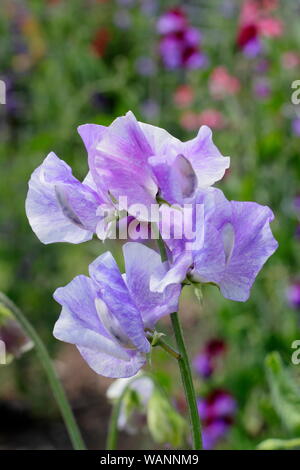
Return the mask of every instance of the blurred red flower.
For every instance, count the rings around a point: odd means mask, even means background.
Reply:
[[[106,28],[100,28],[96,33],[93,40],[92,41],[92,47],[93,51],[98,57],[102,57],[105,53],[108,44],[111,38],[111,34],[109,30]]]

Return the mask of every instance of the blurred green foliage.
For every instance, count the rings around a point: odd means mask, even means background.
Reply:
[[[0,107],[0,163],[1,167],[0,206],[0,288],[22,308],[40,332],[54,355],[58,346],[51,333],[60,308],[52,298],[53,291],[80,273],[86,273],[88,264],[104,250],[112,249],[121,263],[119,243],[108,242],[104,245],[95,240],[80,246],[63,244],[43,246],[31,231],[24,209],[28,181],[32,172],[51,150],[73,167],[75,176],[83,178],[87,171],[86,153],[75,128],[86,121],[107,125],[117,116],[131,109],[139,119],[161,126],[182,139],[189,139],[196,133],[182,126],[183,115],[186,111],[196,113],[212,108],[222,113],[226,126],[214,132],[215,141],[224,155],[231,155],[231,170],[219,185],[230,199],[251,200],[271,206],[275,214],[273,229],[280,247],[264,268],[258,278],[249,301],[244,304],[224,300],[216,289],[210,286],[203,287],[203,300],[201,305],[190,288],[185,289],[181,310],[190,352],[195,354],[209,337],[222,336],[228,345],[227,359],[212,383],[198,382],[199,395],[215,385],[227,387],[238,401],[237,419],[224,448],[253,448],[262,440],[271,436],[283,438],[291,437],[279,419],[272,403],[263,365],[266,355],[273,350],[279,351],[285,362],[290,364],[291,342],[300,337],[299,314],[287,304],[285,291],[290,282],[300,275],[300,251],[295,232],[300,215],[295,212],[293,200],[300,189],[299,136],[292,133],[292,121],[297,115],[297,108],[291,102],[291,83],[300,77],[299,64],[292,68],[283,67],[283,55],[290,51],[297,53],[300,48],[299,3],[282,1],[278,13],[285,26],[282,37],[266,40],[263,58],[268,65],[265,72],[259,72],[259,59],[249,59],[235,48],[239,2],[232,0],[232,12],[226,16],[222,9],[226,1],[188,1],[184,3],[193,25],[200,28],[203,36],[203,49],[210,60],[207,69],[188,71],[168,71],[162,66],[158,54],[158,39],[155,26],[159,13],[176,2],[155,2],[157,6],[152,15],[146,13],[138,0],[131,9],[115,1],[62,0],[58,2],[31,0],[26,1],[0,1],[0,46],[1,79],[12,83],[8,105]],[[32,355],[28,353],[9,371],[0,369],[3,381],[7,374],[13,374],[16,387],[24,393],[36,412],[45,413],[43,406],[47,394]],[[218,66],[224,66],[240,81],[241,89],[237,94],[215,99],[209,91],[212,70]],[[174,394],[178,393],[178,370],[157,347],[153,355],[153,370],[157,369],[159,381]],[[174,94],[180,85],[188,85],[194,92],[193,102],[183,109],[174,102]],[[142,57],[152,58],[155,70],[154,75],[146,76],[138,72],[137,61]],[[261,75],[269,82],[270,94],[263,100],[254,93],[255,82]],[[101,56],[95,54],[91,45],[97,32],[104,29],[107,39]],[[116,14],[125,10],[131,20],[125,30],[116,24]],[[168,322],[162,322],[162,331],[170,332]],[[299,392],[300,373],[294,365]],[[17,18],[20,7],[26,13]]]

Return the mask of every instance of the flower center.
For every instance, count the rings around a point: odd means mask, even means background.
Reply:
[[[126,334],[123,332],[120,324],[116,317],[112,315],[106,305],[101,298],[97,297],[95,300],[95,305],[97,312],[99,318],[102,324],[109,334],[110,333],[114,339],[124,347],[128,349],[136,349],[136,348]]]
[[[223,226],[222,231],[222,238],[223,242],[226,261],[227,265],[230,261],[234,247],[235,239],[235,234],[233,226],[231,223],[227,223]]]
[[[63,185],[55,185],[55,192],[57,200],[61,208],[64,215],[73,223],[78,226],[82,228],[84,228],[83,224],[72,208],[68,199],[65,189]]]
[[[175,163],[179,178],[179,182],[183,198],[191,197],[194,193],[196,189],[197,183],[197,178],[192,166],[188,160],[183,154],[177,155]]]

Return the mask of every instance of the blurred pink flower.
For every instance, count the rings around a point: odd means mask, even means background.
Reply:
[[[199,128],[198,121],[198,114],[194,112],[190,111],[186,111],[181,115],[180,120],[181,125],[184,129],[189,131],[196,130]]]
[[[282,35],[283,33],[283,24],[281,20],[277,18],[267,17],[269,18],[263,18],[258,21],[258,28],[259,32],[262,36],[269,37],[278,37]]]
[[[225,122],[223,116],[218,110],[214,109],[207,109],[203,111],[198,115],[198,124],[199,126],[204,125],[206,125],[213,129],[223,129],[225,126]]]
[[[186,107],[192,104],[192,103],[194,99],[194,91],[192,87],[188,85],[181,85],[177,87],[173,96],[173,100],[175,104],[179,107]]]
[[[191,111],[185,111],[181,116],[180,120],[181,126],[185,129],[189,131],[196,130],[203,125],[206,125],[213,129],[221,129],[225,127],[225,122],[222,114],[218,110],[214,109],[206,109],[199,113]]]
[[[236,41],[237,46],[247,55],[251,57],[257,56],[262,51],[262,45],[260,41],[260,36],[271,37],[277,37],[282,35],[283,31],[283,24],[281,20],[272,16],[269,16],[270,12],[278,7],[277,1],[245,0],[242,6],[239,21],[239,28]]]
[[[281,61],[282,65],[285,69],[291,69],[295,68],[300,65],[300,57],[298,53],[293,51],[288,51],[284,53],[283,53],[281,57]]]
[[[239,92],[241,87],[240,82],[236,77],[229,74],[228,70],[223,65],[214,69],[210,77],[210,81],[209,86],[210,92],[215,99],[221,99],[229,95],[233,95]]]

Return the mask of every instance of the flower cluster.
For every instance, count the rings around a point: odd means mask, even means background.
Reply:
[[[207,60],[205,56],[201,51],[200,47],[201,37],[199,31],[195,28],[190,26],[185,13],[182,8],[178,7],[169,10],[160,17],[157,24],[157,28],[158,32],[161,36],[160,45],[160,53],[163,61],[166,67],[172,69],[183,68],[190,69],[194,69],[202,67],[206,64]]]
[[[142,367],[150,350],[150,343],[157,321],[163,316],[176,311],[183,281],[216,284],[226,298],[238,301],[247,301],[254,280],[265,262],[278,246],[269,226],[274,217],[270,208],[251,202],[228,201],[220,189],[211,186],[221,179],[229,165],[229,158],[222,155],[213,142],[211,130],[203,125],[194,139],[183,143],[163,129],[137,121],[134,115],[130,112],[118,118],[108,127],[91,124],[80,126],[79,131],[87,150],[89,171],[82,183],[75,178],[70,167],[51,152],[31,176],[26,204],[26,211],[31,227],[43,243],[63,242],[80,243],[91,239],[95,233],[104,241],[109,235],[114,220],[131,219],[139,226],[155,225],[165,243],[168,261],[162,262],[158,254],[141,243],[129,242],[123,248],[126,272],[122,275],[110,252],[102,254],[89,267],[90,277],[79,275],[65,287],[57,289],[54,295],[56,301],[62,305],[62,313],[54,328],[54,335],[61,340],[75,344],[89,365],[98,373],[110,377],[131,377]],[[192,243],[185,233],[178,236],[179,217],[171,217],[171,212],[181,215],[186,204],[190,209],[190,223],[196,236]],[[152,205],[157,207],[162,219],[169,221],[162,226],[153,216]]]
[[[297,310],[300,310],[300,281],[294,281],[287,289],[286,294],[289,305],[293,308]]]
[[[278,1],[267,2],[259,0],[245,0],[242,7],[239,24],[239,29],[236,41],[238,48],[244,52],[244,54],[250,57],[255,57],[262,51],[262,44],[261,37],[277,37],[281,35],[283,31],[283,25],[279,19],[271,15],[272,11],[278,7]]]
[[[211,95],[216,99],[221,99],[227,96],[234,95],[239,92],[241,87],[240,82],[237,77],[234,76],[229,73],[226,67],[220,66],[214,69],[211,75],[209,87]]]
[[[193,361],[193,365],[195,372],[205,379],[210,377],[213,373],[216,367],[217,359],[225,353],[227,348],[226,344],[223,340],[218,338],[214,338],[207,342],[202,350],[195,356]]]
[[[198,399],[198,407],[199,415],[203,423],[203,445],[204,449],[212,449],[218,442],[228,431],[232,425],[236,409],[236,401],[228,391],[221,389],[214,389],[207,397],[202,399]]]

